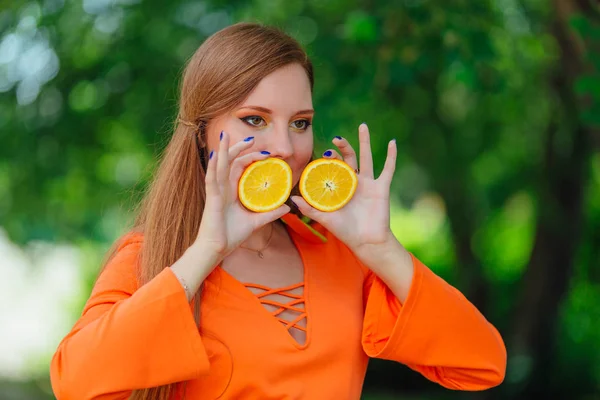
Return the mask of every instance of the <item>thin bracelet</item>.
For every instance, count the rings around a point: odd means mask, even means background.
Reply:
[[[183,287],[186,294],[186,297],[190,298],[192,297],[188,286],[183,278],[178,276],[179,277],[177,277],[180,283]]]

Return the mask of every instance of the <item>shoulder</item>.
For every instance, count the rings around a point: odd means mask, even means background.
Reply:
[[[138,231],[129,231],[116,239],[108,253],[105,263],[106,267],[119,261],[125,259],[131,259],[134,255],[137,257],[141,251],[143,240],[143,234]]]
[[[96,290],[114,287],[118,287],[127,288],[126,292],[133,292],[138,286],[139,258],[141,251],[143,240],[143,233],[130,231],[123,235],[116,240],[109,251],[98,277],[95,287]]]
[[[123,263],[123,262],[132,263],[140,255],[143,242],[143,234],[139,232],[130,231],[118,238],[113,244],[108,253],[105,264],[105,268],[109,268],[111,265]]]
[[[115,247],[117,252],[121,251],[127,247],[141,247],[143,240],[143,234],[138,231],[129,231],[116,240]]]

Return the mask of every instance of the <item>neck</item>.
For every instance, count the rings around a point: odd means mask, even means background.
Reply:
[[[252,233],[250,237],[244,242],[242,244],[244,247],[257,250],[264,249],[272,238],[271,235],[275,235],[275,231],[274,233],[276,222],[272,222],[259,229]]]

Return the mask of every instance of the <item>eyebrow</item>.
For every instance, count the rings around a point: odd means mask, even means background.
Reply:
[[[270,114],[273,112],[269,109],[264,107],[258,106],[242,106],[241,108],[253,109],[261,112]],[[301,110],[295,113],[294,115],[302,115],[309,114],[311,115],[315,113],[313,109],[304,109],[306,110]]]

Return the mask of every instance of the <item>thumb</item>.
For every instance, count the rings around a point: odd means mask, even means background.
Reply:
[[[267,212],[257,214],[257,226],[261,227],[284,216],[285,215],[290,212],[290,207],[285,204],[274,210]]]
[[[318,222],[322,223],[323,219],[325,213],[318,210],[309,205],[301,196],[292,196],[291,199],[298,208],[302,214]]]

